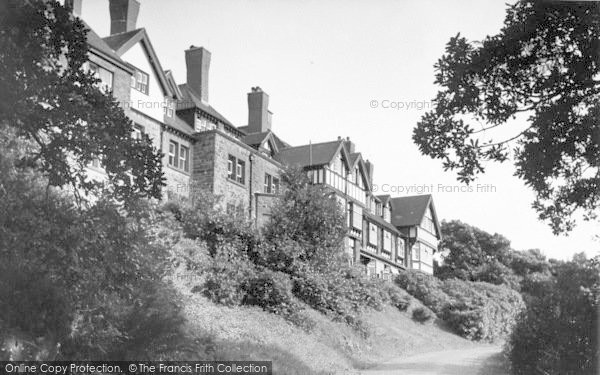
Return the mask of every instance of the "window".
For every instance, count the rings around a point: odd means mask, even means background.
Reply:
[[[412,251],[412,257],[413,261],[419,261],[420,259],[420,245],[421,244],[417,243],[413,246]]]
[[[368,240],[369,244],[374,245],[372,246],[377,246],[378,242],[377,234],[378,235],[377,227],[375,224],[371,223],[369,223],[369,227]]]
[[[245,182],[245,162],[238,159],[236,173],[236,179],[238,183],[244,184]]]
[[[421,227],[427,231],[432,234],[436,234],[435,226],[432,218],[431,209],[429,209],[431,208],[427,209],[424,217],[421,224]]]
[[[351,202],[349,202],[348,205],[348,226],[354,229],[358,230],[362,230],[362,209],[363,208],[358,205]]]
[[[148,74],[138,70],[137,69],[131,79],[131,87],[145,94],[148,94],[149,90],[149,78]]]
[[[215,123],[202,116],[198,113],[195,118],[195,122],[194,127],[195,131],[200,132],[207,131],[215,129],[217,127]]]
[[[141,140],[142,138],[143,133],[144,133],[142,125],[134,124],[132,135],[132,138],[137,140]]]
[[[227,177],[231,179],[235,178],[234,177],[234,169],[237,163],[237,159],[233,156],[229,155],[228,162],[228,173]]]
[[[100,86],[101,90],[106,91],[112,91],[113,83],[113,73],[110,71],[94,63],[89,62],[89,71],[93,73],[96,78],[100,79]]]
[[[383,250],[387,252],[391,252],[392,248],[392,235],[389,231],[385,231],[384,229],[383,248]]]
[[[279,192],[279,179],[275,177],[268,174],[265,174],[264,187],[264,191],[265,193],[274,194],[278,194]]]
[[[169,157],[168,164],[176,168],[178,167],[178,163],[179,145],[178,143],[174,141],[170,141],[169,146]]]
[[[180,150],[179,155],[180,159],[179,160],[179,168],[184,170],[185,172],[189,172],[189,148],[184,146],[180,146]]]
[[[398,237],[396,245],[397,245],[396,248],[397,259],[403,261],[403,260],[405,256],[405,251],[404,240],[399,237]]]
[[[228,160],[228,166],[227,178],[228,178],[242,184],[246,183],[245,182],[245,162],[240,159],[237,159],[235,156],[229,155]]]
[[[267,193],[271,193],[272,183],[272,176],[268,174],[265,174],[264,188],[264,192]]]
[[[173,117],[174,115],[174,101],[169,98],[165,98],[165,101],[164,112],[167,117]]]
[[[92,159],[92,160],[89,164],[89,166],[98,169],[102,169],[102,162],[100,158],[98,158],[100,157]]]
[[[169,144],[168,165],[181,170],[185,172],[189,172],[190,167],[189,162],[189,148],[185,146],[181,145],[175,141],[170,141]]]
[[[386,205],[384,208],[383,215],[384,220],[389,222],[391,218],[391,211],[390,207]]]

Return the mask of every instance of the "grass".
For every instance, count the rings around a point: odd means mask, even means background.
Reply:
[[[185,312],[187,319],[186,331],[194,338],[211,342],[199,349],[198,355],[207,359],[224,360],[264,360],[273,361],[274,374],[299,375],[350,373],[371,367],[376,364],[396,357],[424,351],[440,350],[468,346],[470,342],[449,332],[437,323],[421,324],[411,320],[412,310],[421,306],[416,299],[412,301],[411,307],[403,313],[390,305],[380,312],[370,311],[364,314],[363,319],[370,334],[366,339],[350,327],[342,323],[334,322],[326,316],[308,307],[301,313],[315,323],[314,328],[308,332],[290,323],[282,317],[265,312],[258,307],[242,306],[232,308],[214,304],[203,296],[189,292],[180,286],[185,295]]]

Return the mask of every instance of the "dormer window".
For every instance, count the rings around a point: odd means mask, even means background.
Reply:
[[[134,74],[132,75],[131,80],[131,87],[138,91],[139,91],[147,95],[148,95],[149,89],[149,75],[139,70],[136,70]]]
[[[202,132],[211,130],[216,129],[216,124],[204,117],[199,114],[197,114],[195,119],[194,130],[197,132]]]
[[[174,101],[169,98],[165,98],[164,112],[166,116],[172,118],[174,115]]]

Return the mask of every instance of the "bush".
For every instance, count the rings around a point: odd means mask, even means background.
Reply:
[[[407,311],[411,304],[411,297],[407,292],[393,284],[385,282],[384,288],[387,293],[389,299],[389,303],[396,308],[401,311]]]
[[[437,314],[441,313],[444,307],[451,302],[451,301],[448,295],[441,290],[441,281],[433,276],[422,273],[418,271],[406,271],[400,273],[395,280],[396,284],[409,293],[409,294],[418,299]]]
[[[381,310],[387,297],[382,285],[383,281],[369,279],[356,269],[340,265],[340,269],[325,273],[306,268],[294,277],[294,283],[293,292],[295,296],[315,309],[331,316],[335,319],[343,321],[355,327],[360,327],[359,317],[363,309],[369,307]]]
[[[255,305],[259,306],[268,311],[286,316],[290,315],[300,307],[294,302],[292,291],[292,282],[289,275],[279,272],[264,269],[249,280],[245,286],[246,297],[243,304]]]
[[[482,282],[469,282],[457,279],[450,279],[444,281],[441,285],[443,291],[452,298],[452,302],[443,308],[440,317],[448,323],[451,328],[462,336],[472,340],[485,340],[492,341],[505,337],[510,334],[511,330],[524,306],[520,294],[507,286],[490,284]]]
[[[412,316],[413,320],[423,324],[433,319],[435,315],[434,315],[432,311],[426,308],[422,307],[417,307],[419,308],[415,308],[412,312]]]
[[[245,288],[247,281],[252,279],[255,274],[255,266],[235,250],[230,247],[226,247],[215,254],[205,272],[205,283],[194,291],[200,290],[204,296],[216,303],[231,306],[236,306],[242,304],[247,295]]]
[[[417,271],[408,271],[400,274],[396,279],[396,283],[424,304],[447,323],[455,332],[464,337],[474,340],[485,340],[492,341],[506,337],[509,333],[524,305],[520,294],[506,286],[489,284],[484,282],[471,282],[457,279],[439,280],[433,276],[424,274]]]

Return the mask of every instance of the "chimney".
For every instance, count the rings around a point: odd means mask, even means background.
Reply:
[[[82,0],[65,0],[65,7],[70,10],[73,15],[79,17],[81,16],[82,12]]]
[[[372,185],[373,181],[373,175],[374,165],[368,160],[366,160],[365,163],[366,168],[368,172],[368,175],[369,181]]]
[[[131,31],[135,29],[140,5],[138,1],[134,0],[109,0],[109,7],[111,23],[110,35]]]
[[[248,93],[248,106],[249,110],[248,125],[248,133],[255,133],[264,132],[271,129],[271,121],[272,113],[268,110],[269,96],[258,86],[252,88],[250,93]]]
[[[355,146],[353,142],[351,141],[349,137],[347,137],[345,141],[345,145],[347,149],[350,154],[355,153]]]
[[[211,53],[203,47],[197,47],[192,45],[189,49],[185,51],[185,56],[187,72],[187,84],[189,88],[199,96],[203,102],[208,103],[208,84],[209,72],[211,57]]]

